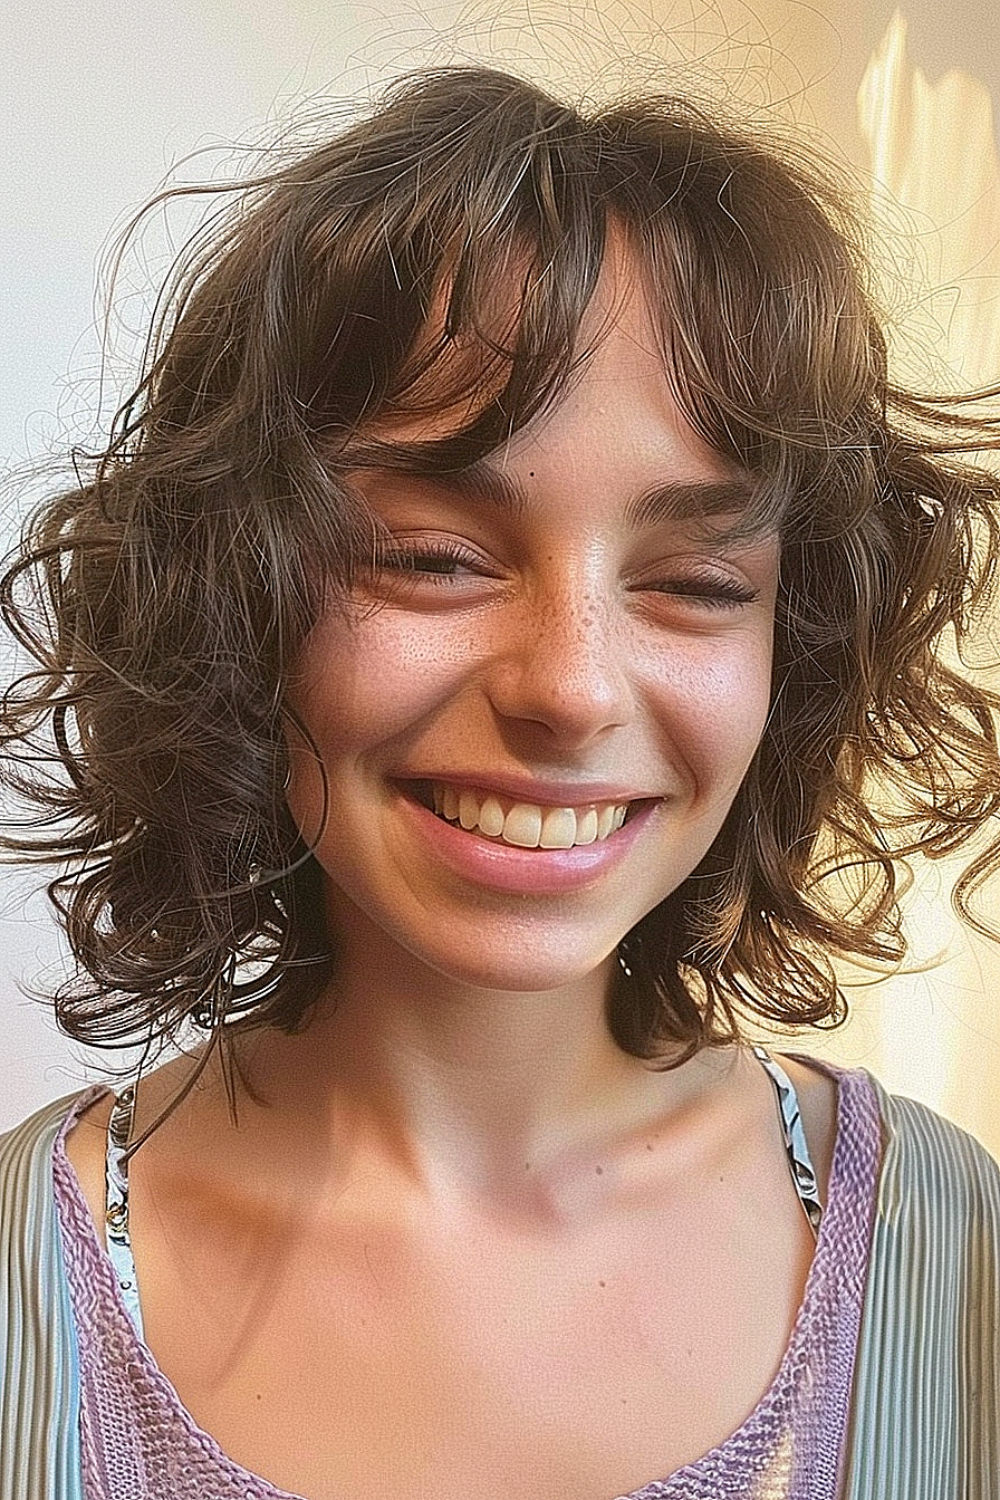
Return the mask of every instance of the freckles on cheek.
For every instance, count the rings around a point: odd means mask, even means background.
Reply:
[[[418,725],[423,715],[438,706],[458,685],[470,666],[469,641],[444,638],[444,633],[420,629],[418,623],[385,609],[349,625],[342,621],[321,628],[311,637],[294,690],[288,699],[324,746],[361,750]]]

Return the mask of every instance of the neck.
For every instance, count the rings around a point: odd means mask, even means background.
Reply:
[[[544,993],[501,991],[460,984],[424,969],[397,952],[382,962],[372,953],[364,966],[345,963],[307,1030],[298,1037],[254,1036],[243,1053],[253,1087],[285,1113],[336,1124],[336,1134],[365,1139],[395,1176],[426,1197],[505,1196],[531,1172],[549,1170],[635,1106],[637,1085],[655,1080],[640,1061],[624,1053],[611,1038],[603,1012],[614,959],[574,984]]]
[[[675,1073],[658,1071],[617,1047],[606,1025],[605,1002],[617,958],[557,990],[508,992],[457,982],[425,968],[403,950],[359,942],[343,955],[336,977],[303,1033],[251,1032],[235,1038],[240,1075],[250,1088],[239,1100],[239,1129],[231,1129],[217,1066],[190,1103],[189,1118],[201,1117],[195,1136],[226,1134],[226,1172],[244,1171],[249,1188],[271,1196],[294,1169],[312,1201],[337,1200],[357,1187],[437,1216],[467,1217],[473,1213],[540,1223],[577,1221],[595,1210],[612,1177],[602,1175],[617,1148],[699,1094],[719,1071],[720,1057],[701,1054]]]

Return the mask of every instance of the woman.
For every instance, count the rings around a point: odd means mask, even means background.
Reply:
[[[42,1111],[2,1147],[8,1275],[4,1496],[509,1497],[983,1497],[996,1494],[1000,1174],[970,1138],[868,1076],[747,1046],[743,1016],[805,1029],[842,1016],[831,958],[898,959],[895,871],[906,851],[953,849],[986,828],[1000,805],[994,700],[943,664],[937,646],[984,606],[998,553],[996,481],[953,457],[991,440],[988,425],[894,390],[846,210],[820,171],[669,99],[579,114],[506,75],[458,68],[407,79],[365,120],[253,185],[182,266],[144,378],[89,479],[41,510],[6,578],[6,618],[40,665],[7,700],[9,776],[41,804],[37,835],[10,846],[69,864],[52,888],[82,969],[56,999],[63,1028],[84,1041],[188,1036],[189,1049],[114,1098],[100,1087]],[[39,752],[63,775],[39,780]]]

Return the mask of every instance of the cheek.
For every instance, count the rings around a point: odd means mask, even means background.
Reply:
[[[312,633],[293,673],[287,701],[308,729],[327,768],[383,747],[388,751],[415,729],[458,689],[468,665],[468,653],[432,638],[401,616],[386,609],[350,624],[340,620],[323,623]],[[314,760],[292,736],[293,774],[297,780],[304,760]]]
[[[706,648],[660,666],[655,709],[662,738],[670,753],[681,761],[689,779],[705,793],[732,797],[742,782],[765,729],[771,697],[771,649],[769,636],[756,639],[706,643]]]

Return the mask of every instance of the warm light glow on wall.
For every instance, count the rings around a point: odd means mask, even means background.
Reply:
[[[954,69],[932,84],[907,56],[907,20],[897,11],[865,72],[858,93],[859,128],[869,156],[873,224],[885,257],[884,300],[896,317],[890,352],[895,376],[922,389],[959,390],[1000,382],[1000,181],[989,91],[978,80]],[[914,864],[914,884],[904,901],[913,950],[904,972],[872,985],[872,976],[849,976],[846,990],[859,1015],[823,1049],[830,1055],[871,1067],[893,1090],[919,1097],[974,1133],[1000,1157],[1000,1016],[997,1005],[1000,947],[968,931],[951,912],[949,896],[964,861]],[[979,911],[1000,929],[1000,892],[996,878],[977,903]],[[991,643],[983,641],[982,658],[987,661]]]

